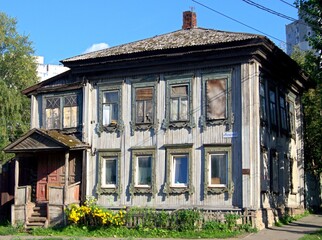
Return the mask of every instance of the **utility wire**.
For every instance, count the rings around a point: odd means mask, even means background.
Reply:
[[[285,44],[286,44],[285,41],[282,40],[273,36],[262,31],[253,27],[233,18],[218,11],[195,0],[191,0],[194,2],[197,4],[198,4],[218,14],[227,18],[240,24],[256,31],[262,34],[270,37],[271,38],[281,42]]]
[[[299,9],[297,7],[292,4],[288,3],[287,1],[281,0],[280,1],[296,9]]]
[[[275,11],[271,9],[259,4],[254,2],[255,1],[247,0],[241,0],[244,2],[248,4],[256,7],[270,13],[278,16],[289,20],[292,21],[296,21],[297,19],[290,17],[281,13]]]

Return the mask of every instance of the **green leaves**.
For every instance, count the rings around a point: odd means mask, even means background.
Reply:
[[[8,17],[6,14],[0,12],[0,151],[2,149],[11,142],[15,140],[23,133],[29,129],[30,123],[30,101],[26,96],[22,95],[21,91],[37,82],[37,76],[35,59],[33,55],[34,51],[32,45],[27,36],[20,35],[17,31],[16,28],[17,21],[13,18]],[[0,154],[0,161],[4,162],[12,156],[8,155],[1,151]]]

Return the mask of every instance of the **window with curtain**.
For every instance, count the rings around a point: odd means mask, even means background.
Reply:
[[[68,96],[64,97],[64,101],[63,114],[64,115],[63,122],[64,128],[70,128],[77,127],[78,123],[78,109],[77,96],[73,95],[72,96]]]
[[[143,185],[150,186],[152,182],[152,157],[150,156],[137,156],[137,180],[136,185]]]
[[[102,122],[103,126],[109,126],[107,125],[117,124],[117,123],[119,119],[119,92],[117,91],[105,91],[103,92],[102,113]]]
[[[210,173],[209,174],[210,179],[209,180],[210,185],[219,185],[226,186],[228,182],[228,164],[227,153],[214,153],[209,155],[210,159],[209,160],[209,165],[210,163],[209,169]]]
[[[173,158],[172,169],[172,184],[173,186],[178,185],[187,185],[188,183],[188,155],[173,155],[172,158]]]
[[[188,85],[173,85],[175,86],[171,86],[170,95],[170,121],[188,121],[189,104],[188,93]]]
[[[117,184],[117,158],[115,157],[112,157],[108,158],[104,158],[103,163],[102,179],[102,183],[103,187],[115,187]]]

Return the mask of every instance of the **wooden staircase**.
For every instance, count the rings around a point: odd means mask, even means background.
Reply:
[[[47,218],[47,204],[45,203],[36,203],[35,206],[33,206],[30,216],[27,217],[26,227],[27,229],[39,227],[47,227],[48,223]]]

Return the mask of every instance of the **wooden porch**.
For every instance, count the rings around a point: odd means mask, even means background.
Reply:
[[[46,131],[37,129],[33,129],[15,142],[6,147],[4,151],[15,153],[15,170],[14,203],[11,207],[11,218],[12,226],[22,222],[26,228],[35,227],[39,226],[44,227],[64,224],[66,220],[64,212],[66,206],[73,203],[78,204],[85,198],[85,181],[82,181],[86,165],[86,150],[87,146],[74,137],[62,134],[55,131]]]

